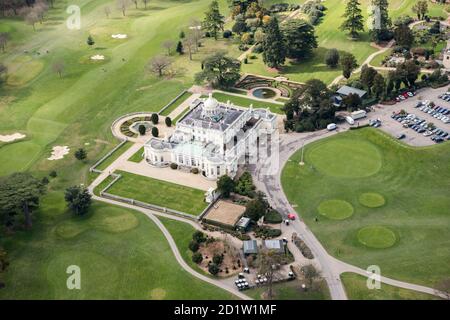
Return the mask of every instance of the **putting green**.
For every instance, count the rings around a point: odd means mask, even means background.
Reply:
[[[389,248],[394,245],[396,241],[396,237],[394,232],[387,227],[379,226],[368,226],[359,230],[357,235],[359,242],[368,247],[379,249]]]
[[[385,199],[381,194],[377,193],[364,193],[359,196],[359,200],[360,204],[366,207],[373,208],[382,207],[385,203]]]
[[[100,208],[96,213],[91,219],[90,223],[94,226],[100,230],[114,233],[127,231],[137,227],[139,223],[136,217],[131,213],[122,209],[113,207]]]
[[[335,139],[331,139],[315,145],[307,151],[306,156],[307,161],[324,174],[337,177],[346,178],[357,178],[370,176],[378,172],[382,165],[382,156],[376,147],[370,142],[361,140]]]
[[[351,204],[343,200],[328,200],[320,203],[318,207],[318,212],[323,215],[331,219],[338,220],[342,220],[352,216],[353,212],[354,212],[353,207]]]

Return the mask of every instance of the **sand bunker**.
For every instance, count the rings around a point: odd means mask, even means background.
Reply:
[[[25,135],[20,133],[13,133],[15,134],[7,135],[0,135],[0,142],[11,142],[16,140],[25,138]]]
[[[103,60],[105,59],[104,55],[97,55],[99,54],[93,56],[92,55],[90,59],[93,60]]]
[[[69,150],[68,146],[54,146],[50,157],[49,156],[48,160],[56,160],[63,159],[65,155],[69,153],[70,149]]]
[[[113,38],[116,39],[123,39],[127,38],[127,34],[114,34],[110,36]]]

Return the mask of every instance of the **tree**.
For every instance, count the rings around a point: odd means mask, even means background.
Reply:
[[[87,188],[79,186],[73,186],[66,189],[65,194],[65,200],[69,209],[75,214],[81,216],[88,212],[89,208],[91,204],[91,196]]]
[[[374,78],[372,89],[373,94],[378,98],[380,98],[385,90],[386,86],[384,77],[381,74],[377,73]]]
[[[425,19],[426,16],[428,12],[428,2],[425,0],[420,0],[414,4],[412,8],[412,11],[417,14],[418,19],[421,20]]]
[[[214,37],[217,41],[219,31],[223,31],[223,27],[225,22],[224,17],[224,16],[220,14],[218,1],[217,0],[213,0],[210,5],[208,10],[205,14],[205,17],[203,23],[203,29],[210,33],[210,35]]]
[[[167,53],[170,57],[171,53],[171,50],[174,46],[175,44],[173,40],[165,40],[162,44],[162,45],[167,51]]]
[[[192,237],[193,241],[194,241],[200,244],[201,243],[205,242],[206,240],[205,234],[201,231],[200,232],[199,230],[194,232]]]
[[[197,252],[199,248],[199,243],[193,240],[191,241],[190,242],[188,246],[189,248],[192,252]]]
[[[164,70],[168,68],[173,62],[170,58],[160,55],[159,55],[150,59],[149,64],[148,62],[147,68],[152,72],[156,74],[160,77],[164,76],[163,75]]]
[[[420,73],[420,67],[415,61],[411,60],[409,60],[398,66],[398,69],[403,71],[402,75],[403,73],[407,83],[404,83],[411,87],[415,85],[415,81],[417,80]]]
[[[389,14],[389,10],[388,6],[389,6],[388,0],[372,0],[372,10],[371,14],[372,22],[372,26],[371,33],[374,40],[378,42],[388,39],[390,34],[389,29],[392,23]]]
[[[362,99],[360,98],[358,94],[356,94],[350,93],[350,94],[343,98],[343,105],[348,111],[352,111],[359,110],[362,105]]]
[[[358,65],[356,59],[354,55],[350,53],[344,53],[341,57],[340,59],[342,68],[343,70],[343,76],[348,79],[351,75],[354,69],[357,68]]]
[[[9,264],[7,261],[7,254],[5,250],[1,247],[0,248],[0,272],[2,272],[6,270],[6,269]],[[1,286],[1,282],[0,284]]]
[[[247,24],[246,24],[244,16],[240,14],[235,17],[235,22],[232,28],[232,31],[240,35],[248,30]]]
[[[165,119],[165,123],[167,127],[171,127],[172,125],[172,121],[170,117],[166,117]]]
[[[305,58],[311,55],[313,49],[318,47],[317,38],[315,35],[315,31],[313,26],[305,21],[300,19],[290,19],[282,25],[282,29],[283,39],[281,39],[277,42],[283,41],[284,38],[287,53],[286,54],[287,57],[299,60],[300,59]]]
[[[200,252],[197,252],[193,253],[192,257],[192,261],[197,264],[199,264],[203,261],[203,257],[201,253]]]
[[[62,77],[62,75],[65,69],[65,65],[64,62],[60,61],[53,63],[52,68],[53,71],[58,74],[61,79]]]
[[[27,24],[32,26],[34,31],[36,31],[35,25],[39,20],[37,13],[33,11],[30,11],[25,17],[25,21]]]
[[[302,267],[301,270],[305,278],[308,283],[308,287],[310,288],[314,287],[313,286],[314,281],[320,278],[321,278],[321,273],[311,264],[310,264]]]
[[[86,159],[87,155],[87,151],[86,153],[85,149],[81,148],[77,150],[74,155],[76,159],[81,161],[85,159]]]
[[[176,51],[178,53],[181,55],[184,53],[183,45],[181,41],[180,40],[177,44]]]
[[[152,123],[155,125],[157,125],[159,122],[159,117],[157,113],[152,113],[151,118]]]
[[[278,20],[274,17],[265,28],[265,37],[262,43],[263,53],[263,59],[266,65],[273,68],[277,68],[281,65],[284,64],[287,52],[286,45],[284,41],[283,36],[279,28]]]
[[[130,1],[128,0],[117,0],[117,8],[122,11],[123,16],[126,16],[126,11],[128,8],[130,4]]]
[[[109,18],[110,13],[111,15],[111,10],[109,6],[105,6],[104,8],[104,12],[107,18]]]
[[[220,270],[218,266],[216,264],[212,263],[211,263],[208,268],[208,270],[212,275],[216,275],[218,274]]]
[[[35,12],[41,24],[43,23],[45,16],[49,8],[47,2],[44,0],[36,0],[32,10]]]
[[[267,279],[268,296],[269,300],[273,298],[273,281],[278,271],[273,267],[281,263],[282,257],[279,253],[274,250],[266,249],[262,249],[258,254],[257,263],[258,267],[258,271],[260,274],[264,274]]]
[[[1,48],[4,53],[6,50],[7,43],[9,39],[9,33],[5,32],[1,32],[0,35],[0,48]]]
[[[338,65],[340,57],[338,50],[334,48],[328,50],[325,57],[325,62],[329,67],[334,68]]]
[[[222,194],[224,198],[229,198],[231,192],[234,191],[235,184],[232,178],[231,178],[227,175],[222,175],[217,181],[217,187],[218,191]]]
[[[189,59],[192,60],[192,54],[193,52],[196,48],[196,43],[194,38],[190,33],[183,41],[183,48],[187,48],[189,55]]]
[[[224,258],[222,254],[215,254],[212,259],[213,263],[217,265],[218,266],[222,265],[223,259]]]
[[[45,188],[41,181],[37,179],[28,173],[14,173],[8,176],[0,178],[0,214],[7,219],[10,220],[12,216],[20,212],[23,213],[25,221],[25,225],[28,229],[32,227],[32,211],[38,207],[40,198],[45,192]]]
[[[146,127],[142,124],[138,126],[138,130],[140,135],[145,135],[146,131]]]
[[[435,287],[437,293],[444,295],[444,296],[446,300],[450,300],[450,278],[446,278],[437,283]]]
[[[262,200],[257,198],[248,202],[246,205],[246,209],[243,216],[247,217],[256,222],[257,221],[262,217],[264,216],[267,210],[267,208],[265,204]]]
[[[346,7],[345,12],[343,16],[345,19],[343,23],[341,24],[340,29],[343,31],[349,31],[352,38],[357,38],[360,32],[364,31],[364,18],[362,14],[358,0],[348,0]]]
[[[95,42],[92,36],[90,35],[89,35],[86,42],[89,46],[91,46],[95,44]]]
[[[362,83],[367,90],[370,95],[371,91],[375,77],[378,73],[375,69],[366,65],[363,65],[361,69],[360,78],[361,83]]]
[[[158,137],[159,135],[159,131],[157,127],[152,127],[152,128],[151,132],[153,137]]]
[[[196,48],[198,48],[200,44],[200,39],[202,38],[203,32],[201,29],[201,22],[195,19],[191,19],[193,20],[190,20],[190,26],[191,32],[190,30],[191,35],[195,42]]]
[[[408,48],[410,48],[414,41],[414,37],[413,33],[409,27],[405,24],[401,24],[395,28],[394,33],[394,38],[396,41],[397,45],[402,46]]]
[[[135,5],[135,9],[138,9],[138,0],[132,0],[132,1]]]
[[[228,88],[233,86],[240,77],[240,70],[241,64],[239,60],[226,56],[224,52],[218,52],[208,57],[202,61],[203,70],[195,75],[196,81],[199,82],[207,81],[211,85],[215,87]]]

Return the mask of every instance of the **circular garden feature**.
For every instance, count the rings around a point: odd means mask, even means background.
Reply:
[[[277,94],[275,91],[269,88],[256,88],[252,93],[252,95],[258,98],[263,99],[269,99],[274,98]]]
[[[358,241],[367,247],[378,249],[388,248],[394,245],[397,239],[395,233],[390,229],[386,227],[374,225],[372,226],[368,226],[363,228],[358,231],[357,235]]]
[[[318,207],[318,211],[321,215],[325,216],[330,219],[337,220],[342,220],[347,218],[353,215],[354,210],[352,205],[346,201],[342,200],[328,200],[320,203]]]
[[[385,203],[385,199],[382,195],[378,193],[371,192],[369,193],[364,193],[360,195],[358,201],[359,199],[360,204],[366,207],[371,208],[375,208],[383,206]]]
[[[305,154],[308,161],[318,170],[327,175],[343,178],[358,178],[371,176],[379,171],[382,165],[382,156],[378,149],[371,143],[363,140],[335,139],[331,139],[315,145]]]

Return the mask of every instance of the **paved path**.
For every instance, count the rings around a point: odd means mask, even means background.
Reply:
[[[258,189],[266,193],[270,204],[286,218],[289,213],[296,212],[287,199],[282,189],[281,182],[281,170],[292,155],[303,146],[314,141],[337,134],[339,131],[330,132],[324,130],[311,133],[298,133],[282,134],[280,137],[280,160],[278,175],[263,175],[261,168],[256,168],[252,173],[254,178],[254,182]],[[313,263],[319,265],[323,276],[328,284],[331,296],[333,300],[343,300],[347,299],[346,293],[343,285],[340,279],[340,274],[344,272],[353,272],[367,277],[369,275],[366,270],[362,269],[339,260],[330,255],[311,231],[302,220],[298,219],[291,222],[290,226],[309,247],[313,253],[315,258]],[[392,279],[382,276],[380,280],[384,283],[403,288],[443,297],[445,296],[441,293],[437,293],[435,289]],[[348,125],[340,125],[341,131],[348,130]],[[299,249],[293,248],[294,251]]]
[[[167,116],[169,117],[173,120],[178,116],[183,113],[184,110],[190,106],[190,105],[193,101],[201,96],[202,95],[198,93],[194,93],[188,98],[184,101],[175,109]]]

